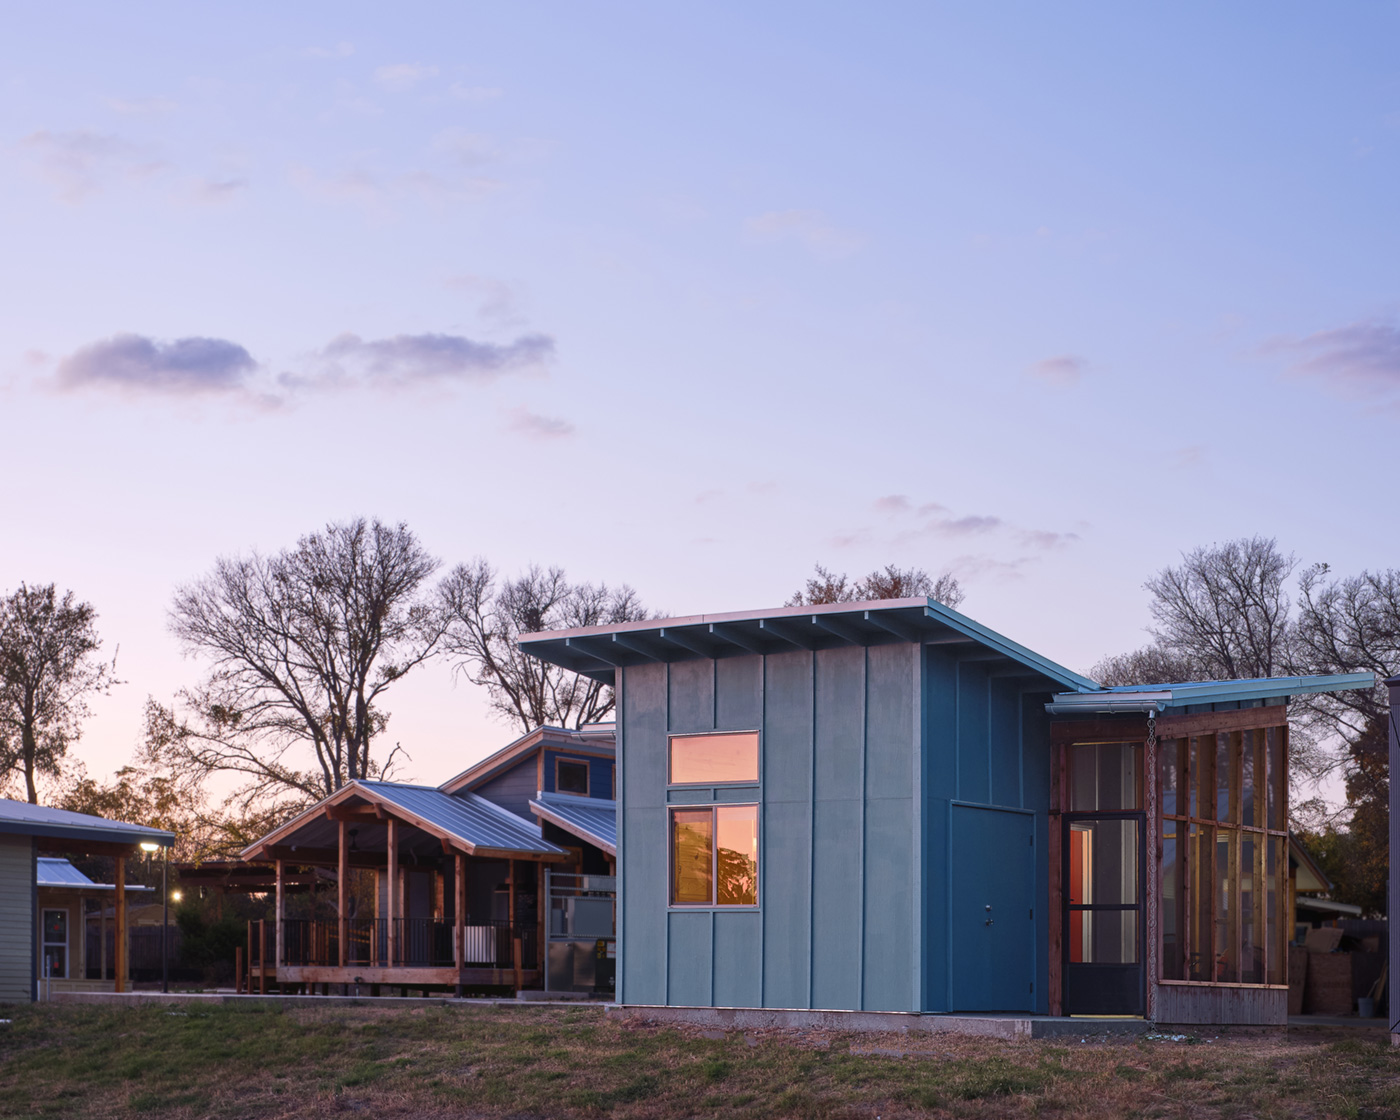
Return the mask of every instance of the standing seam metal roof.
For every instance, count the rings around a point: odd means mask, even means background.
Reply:
[[[533,813],[615,856],[617,847],[616,802],[609,800],[586,798],[555,793],[541,792],[529,804]]]
[[[361,781],[354,784],[413,815],[452,834],[471,846],[531,853],[566,855],[565,850],[542,839],[538,824],[526,820],[471,792],[449,795],[436,788],[374,781]]]
[[[167,847],[172,846],[175,838],[173,833],[149,827],[7,799],[0,799],[0,833],[75,840],[87,840],[98,843],[135,844],[147,842]]]

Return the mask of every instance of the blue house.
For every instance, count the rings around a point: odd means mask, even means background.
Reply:
[[[1107,689],[931,600],[920,598],[654,620],[526,636],[522,650],[613,685],[617,692],[618,1003],[660,1008],[1139,1015],[1166,1022],[1279,1023],[1287,1017],[1287,701],[1291,695],[1372,686],[1371,674]]]

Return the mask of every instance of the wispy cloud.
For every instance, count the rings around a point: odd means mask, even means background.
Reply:
[[[855,231],[841,228],[833,224],[822,211],[811,209],[794,209],[781,211],[770,211],[750,219],[745,224],[746,231],[752,239],[765,242],[794,242],[803,246],[815,256],[831,259],[849,256],[863,248],[867,241],[865,236]]]
[[[186,395],[227,392],[244,389],[257,364],[246,349],[235,343],[217,338],[191,337],[165,342],[134,334],[120,334],[82,348],[63,360],[56,369],[57,386],[69,391],[98,385],[132,392]]]
[[[404,92],[424,81],[434,77],[439,73],[436,66],[417,63],[403,63],[378,67],[373,74],[374,81],[381,87],[391,92]]]
[[[937,513],[946,512],[946,507],[938,503],[933,502],[921,503],[916,507],[906,494],[892,494],[876,499],[873,506],[877,512],[896,514],[914,512],[921,516],[927,516]]]
[[[509,284],[494,278],[468,274],[463,274],[446,278],[444,287],[469,293],[479,301],[477,311],[482,318],[504,325],[518,325],[524,322],[516,294]]]
[[[433,148],[457,165],[475,168],[492,161],[498,157],[498,146],[491,136],[453,128],[440,133],[433,139]]]
[[[177,103],[169,98],[156,96],[143,98],[129,98],[107,97],[105,103],[109,109],[120,114],[134,116],[166,114],[177,109]]]
[[[355,48],[353,44],[347,41],[342,41],[330,46],[311,46],[306,48],[301,52],[305,57],[316,58],[346,58],[355,54]]]
[[[437,203],[448,202],[476,201],[489,196],[504,185],[500,180],[483,176],[441,175],[431,171],[417,170],[386,177],[358,167],[325,176],[307,167],[295,167],[291,173],[292,182],[310,196],[332,202],[358,204],[372,211],[386,209],[406,194],[414,199]]]
[[[385,339],[368,341],[348,332],[335,339],[312,357],[310,377],[289,376],[283,380],[290,385],[320,387],[360,381],[381,385],[488,380],[507,373],[541,367],[554,357],[555,340],[544,334],[527,334],[506,345],[478,342],[458,335],[438,334],[400,335]]]
[[[231,201],[249,188],[248,180],[240,178],[220,179],[204,179],[196,180],[189,192],[194,201],[209,204],[216,204]]]
[[[1070,532],[1061,532],[1045,530],[1018,530],[1018,541],[1022,546],[1047,551],[1063,547],[1081,539],[1078,533]]]
[[[509,430],[529,438],[544,440],[554,440],[568,437],[574,434],[575,426],[567,420],[536,414],[525,407],[521,406],[510,410]]]
[[[1028,373],[1048,384],[1058,388],[1067,388],[1078,384],[1088,366],[1087,361],[1081,357],[1070,355],[1062,355],[1041,360],[1028,367]]]
[[[166,168],[165,163],[153,157],[147,149],[116,136],[83,130],[58,133],[42,130],[25,137],[21,142],[22,149],[30,157],[36,170],[52,186],[63,201],[78,202],[102,189],[115,178],[144,179]]]
[[[1347,395],[1393,402],[1400,401],[1400,324],[1383,320],[1369,320],[1315,333],[1302,338],[1275,341],[1265,347],[1266,352],[1284,354],[1291,357],[1296,372],[1316,377]]]
[[[453,83],[449,89],[450,95],[456,99],[471,103],[482,103],[496,100],[504,96],[504,91],[498,87],[470,86],[460,83]]]
[[[927,531],[938,535],[956,537],[983,534],[1001,527],[1004,523],[1000,517],[985,515],[969,515],[957,518],[945,518],[929,522],[926,527]]]

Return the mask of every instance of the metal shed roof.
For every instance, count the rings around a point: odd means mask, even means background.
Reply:
[[[531,811],[537,816],[592,844],[611,855],[617,856],[616,801],[545,792],[540,792],[530,803]]]
[[[1121,712],[1163,712],[1173,709],[1204,705],[1237,706],[1242,703],[1285,701],[1291,696],[1371,688],[1376,685],[1376,674],[1367,671],[1357,673],[1118,687],[1056,694],[1045,709],[1052,714],[1105,714]]]
[[[115,891],[115,884],[96,883],[74,866],[69,860],[58,857],[37,857],[37,886],[47,888],[60,888],[79,889],[87,891]],[[152,887],[131,884],[126,887],[127,892],[145,891],[154,891]]]
[[[142,843],[153,843],[166,847],[172,846],[175,838],[172,832],[8,799],[0,799],[0,833],[108,844],[136,845]]]
[[[607,683],[613,683],[615,668],[634,664],[781,652],[797,649],[813,650],[846,645],[875,645],[896,642],[918,642],[929,646],[979,648],[978,658],[995,671],[997,661],[1022,675],[1044,677],[1055,687],[1077,691],[1098,691],[1100,685],[1022,646],[932,599],[921,597],[690,616],[527,634],[518,641],[522,651]]]
[[[491,854],[534,856],[567,856],[565,850],[542,839],[539,825],[468,791],[453,796],[432,787],[377,781],[354,781],[244,849],[239,855],[243,860],[256,859],[273,844],[319,850],[336,847],[339,823],[327,817],[326,808],[346,805],[357,800],[378,806],[425,833],[416,845],[411,839],[402,846],[409,853],[421,848],[424,854],[439,848],[443,837],[471,854],[482,848]],[[388,841],[385,822],[357,825],[357,846],[364,851],[377,850]]]

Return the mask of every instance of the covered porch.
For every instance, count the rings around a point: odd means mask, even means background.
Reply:
[[[246,975],[250,990],[265,991],[274,982],[280,991],[378,990],[382,986],[424,990],[496,987],[529,988],[543,986],[545,908],[543,863],[562,864],[572,857],[566,849],[542,839],[539,828],[473,793],[447,794],[436,788],[377,782],[353,782],[240,853],[244,860],[267,860],[273,864],[274,920],[249,923]],[[310,913],[288,914],[288,868],[334,867],[336,898],[333,915],[317,915],[313,896]]]

